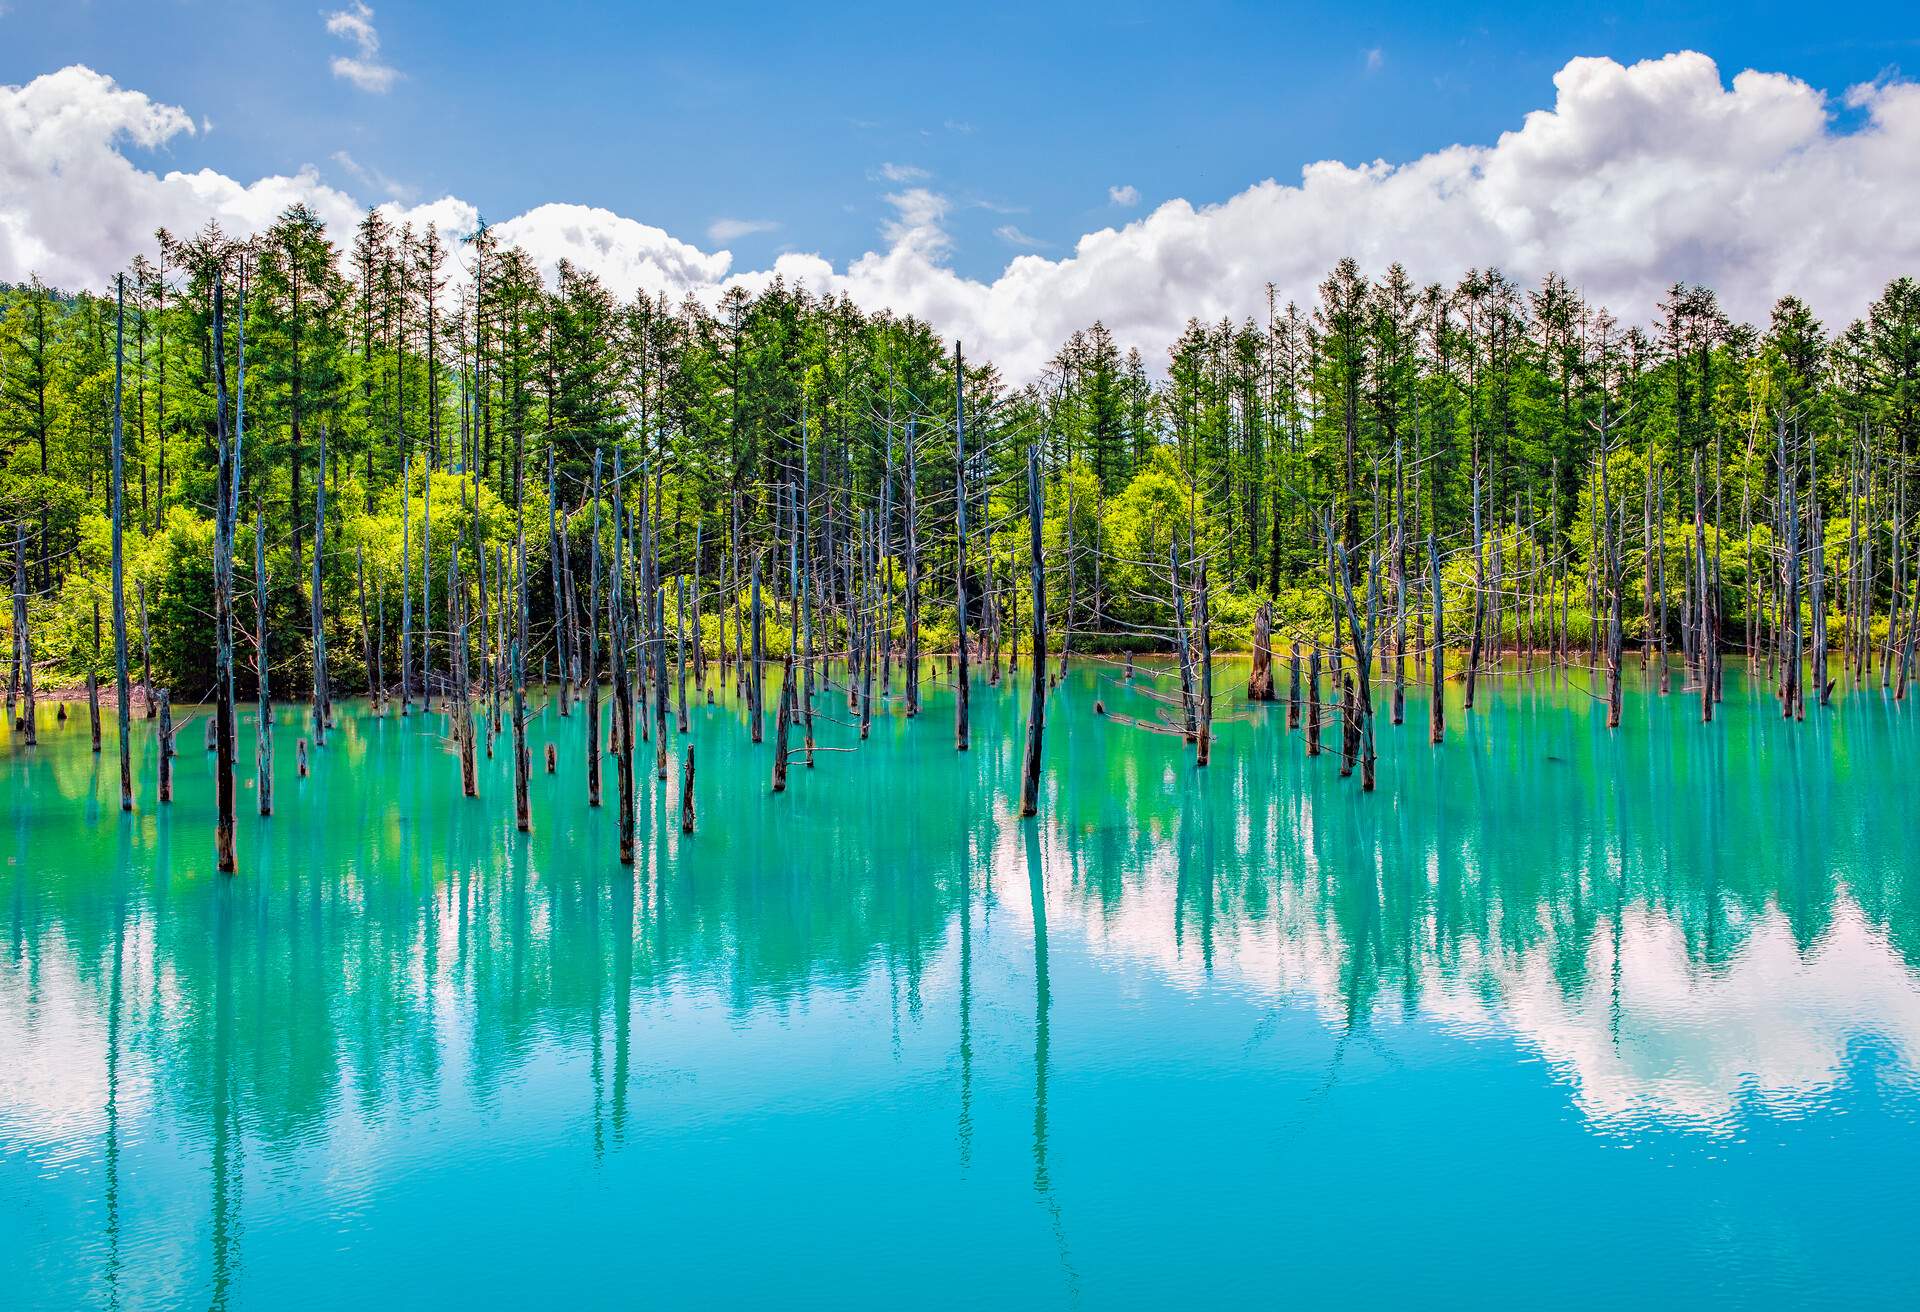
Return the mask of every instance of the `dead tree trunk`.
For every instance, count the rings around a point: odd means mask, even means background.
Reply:
[[[1696,592],[1698,598],[1696,647],[1698,651],[1701,682],[1701,717],[1703,722],[1711,722],[1713,716],[1718,638],[1717,614],[1718,602],[1710,575],[1706,550],[1701,466],[1697,456],[1694,463]]]
[[[1401,444],[1397,439],[1395,445],[1394,575],[1393,579],[1395,631],[1393,637],[1394,660],[1391,723],[1397,726],[1404,722],[1406,679],[1405,659],[1407,638],[1406,616],[1407,570],[1407,551],[1405,518],[1404,471]]]
[[[676,642],[677,730],[682,736],[690,731],[687,700],[687,682],[686,617],[688,590],[685,574],[676,575]]]
[[[1476,462],[1473,477],[1472,527],[1474,558],[1474,597],[1471,629],[1465,675],[1464,708],[1470,710],[1474,709],[1477,673],[1481,658],[1485,587],[1483,538],[1481,517],[1480,472]]]
[[[1666,536],[1664,510],[1665,479],[1663,474],[1656,488],[1655,508],[1657,552],[1655,561],[1658,596],[1658,628],[1659,693],[1664,696],[1671,692],[1671,673],[1669,663],[1669,626],[1666,572]]]
[[[410,450],[403,455],[403,484],[401,492],[401,502],[403,526],[401,639],[399,646],[399,671],[401,690],[401,716],[410,715],[411,705],[412,602],[410,532],[411,479],[410,475],[411,455]]]
[[[1320,678],[1321,664],[1320,645],[1316,639],[1309,654],[1308,671],[1308,697],[1306,705],[1305,730],[1305,750],[1308,757],[1318,756],[1321,751],[1321,693]]]
[[[1199,720],[1197,740],[1196,765],[1206,767],[1210,761],[1211,741],[1211,723],[1213,716],[1212,655],[1210,628],[1210,604],[1207,561],[1202,558],[1199,571],[1196,616],[1200,650],[1199,689]]]
[[[956,751],[967,751],[970,744],[969,702],[970,681],[967,628],[968,614],[966,583],[967,495],[965,473],[964,406],[964,372],[960,345],[956,343],[954,359],[955,407],[955,434],[956,554],[955,600],[958,666],[956,675],[955,736]]]
[[[1800,552],[1797,495],[1799,476],[1797,453],[1790,458],[1786,437],[1785,419],[1777,421],[1779,443],[1777,464],[1781,489],[1780,501],[1782,524],[1781,540],[1785,543],[1785,593],[1783,604],[1786,633],[1784,642],[1781,696],[1783,718],[1798,719],[1804,717],[1804,700],[1801,681],[1803,656],[1800,605]]]
[[[1364,622],[1355,604],[1350,577],[1352,570],[1344,549],[1336,545],[1340,560],[1337,579],[1345,605],[1354,651],[1357,680],[1357,698],[1348,698],[1348,737],[1357,749],[1361,769],[1362,791],[1374,791],[1376,763],[1371,694],[1371,681],[1375,628],[1370,614]],[[1377,593],[1377,557],[1370,557],[1368,585],[1370,596]]]
[[[790,637],[782,668],[782,683],[776,721],[771,787],[773,793],[782,793],[786,787],[789,764],[789,742],[794,710],[795,691],[793,645]],[[759,622],[756,615],[756,637],[758,633]],[[758,568],[756,561],[756,582]]]
[[[530,832],[530,783],[531,765],[527,739],[525,660],[528,597],[524,517],[522,517],[516,538],[518,594],[517,628],[511,650],[513,745],[515,769],[515,804],[517,829],[521,832]]]
[[[112,606],[116,667],[116,688],[121,796],[121,810],[129,813],[133,808],[132,774],[130,740],[130,686],[128,668],[126,612],[124,589],[123,534],[124,469],[123,446],[123,376],[125,279],[123,274],[117,280],[114,399],[112,430],[112,548]]]
[[[1599,428],[1600,446],[1598,455],[1601,498],[1601,520],[1599,524],[1608,608],[1606,648],[1607,662],[1607,701],[1606,724],[1609,729],[1617,729],[1620,723],[1622,702],[1621,680],[1622,672],[1621,594],[1623,581],[1617,540],[1622,534],[1616,532],[1609,477],[1609,420],[1606,402],[1603,396]]]
[[[609,641],[614,687],[614,730],[617,762],[619,859],[623,865],[633,865],[635,857],[633,694],[626,653],[623,594],[624,585],[622,513],[622,472],[620,452],[616,449],[614,459],[613,495],[614,555],[608,598]]]
[[[468,473],[463,469],[460,475],[462,503],[472,533],[478,607],[478,638],[480,669],[479,689],[484,704],[490,690],[497,691],[498,685],[496,664],[492,658],[498,652],[490,652],[489,581],[487,569],[487,551],[481,535],[477,517],[477,485],[472,505],[468,504]],[[487,726],[485,745],[487,758],[492,760],[492,745],[498,723],[498,700],[495,696]]]
[[[695,759],[694,744],[688,743],[681,779],[681,826],[683,834],[692,834],[695,829]]]
[[[173,725],[170,704],[170,695],[168,689],[161,689],[158,694],[159,739],[158,748],[158,775],[157,786],[158,800],[162,803],[171,803],[172,796]]]
[[[1808,441],[1808,517],[1811,620],[1812,626],[1812,674],[1817,705],[1825,706],[1829,703],[1832,681],[1829,676],[1829,657],[1824,558],[1824,525],[1818,493],[1818,474],[1815,442]]]
[[[751,615],[752,637],[751,666],[747,689],[747,700],[750,719],[750,738],[757,745],[763,741],[763,725],[764,689],[763,678],[765,651],[764,642],[764,620],[761,581],[761,563],[757,552],[751,564]]]
[[[1438,746],[1445,739],[1445,630],[1441,564],[1435,536],[1430,529],[1427,542],[1432,591],[1431,606],[1433,614],[1433,647],[1431,661],[1430,742]]]
[[[23,698],[20,717],[15,726],[24,730],[24,740],[27,747],[37,746],[37,715],[33,667],[33,653],[26,585],[25,524],[16,525],[14,612],[14,639],[17,661],[21,669]]]
[[[1032,678],[1029,719],[1022,779],[1020,813],[1023,817],[1036,815],[1045,713],[1047,626],[1042,532],[1044,509],[1037,447],[1030,446],[1028,452],[1028,475],[1031,585],[1033,612],[1030,647]]]
[[[1301,683],[1300,644],[1296,641],[1290,644],[1289,667],[1289,691],[1287,705],[1286,726],[1289,731],[1299,728],[1301,721]]]
[[[449,635],[448,671],[451,687],[449,691],[455,743],[459,760],[463,797],[477,797],[477,774],[475,760],[476,723],[471,701],[471,681],[469,665],[469,641],[466,594],[459,566],[460,545],[457,536],[450,545],[446,601]]]
[[[745,701],[747,692],[744,633],[745,618],[740,607],[743,579],[741,560],[741,544],[739,518],[739,494],[736,489],[731,500],[730,556],[732,568],[732,585],[729,609],[733,612],[734,626],[733,668],[736,697]],[[725,657],[725,638],[723,625],[722,652]]]
[[[370,708],[375,715],[380,715],[383,691],[376,677],[374,649],[374,630],[367,600],[364,560],[364,543],[356,543],[356,569],[361,627],[363,667],[368,686]]]
[[[706,660],[704,639],[702,585],[704,516],[695,519],[695,535],[692,566],[693,575],[691,584],[693,649],[692,654],[696,695],[706,691]]]
[[[910,719],[918,714],[921,657],[919,641],[919,610],[921,583],[917,507],[917,485],[915,456],[916,422],[909,418],[905,441],[906,551],[907,592],[905,602],[905,714]]]
[[[310,602],[313,681],[312,692],[312,720],[313,740],[315,748],[324,747],[328,704],[325,636],[323,629],[323,559],[325,548],[325,510],[327,425],[321,424],[315,494],[315,515]]]
[[[1272,669],[1271,636],[1272,610],[1270,602],[1264,602],[1256,613],[1253,630],[1252,661],[1246,697],[1251,701],[1273,701],[1275,697]]]
[[[564,596],[561,573],[561,565],[564,549],[557,522],[557,503],[554,452],[550,441],[547,447],[547,489],[549,513],[549,554],[550,576],[555,612],[554,641],[561,674],[558,696],[560,716],[566,717],[571,715],[571,681],[569,677],[572,657],[568,624],[561,621]],[[525,659],[523,633],[521,659]]]
[[[774,793],[785,791],[789,767],[790,737],[796,701],[795,648],[800,633],[799,590],[797,583],[797,507],[792,507],[789,516],[789,562],[790,621],[787,647],[782,667],[782,684],[777,716],[771,786]],[[759,620],[756,614],[756,632],[759,627]]]
[[[268,583],[265,565],[265,527],[263,510],[257,497],[255,503],[255,561],[257,697],[256,786],[259,814],[267,817],[273,814],[273,743],[272,739],[273,717],[270,689],[267,608]]]
[[[585,745],[588,803],[591,808],[601,806],[601,774],[599,673],[598,668],[600,637],[600,513],[602,452],[595,448],[591,487],[592,512],[590,550],[590,604],[588,654],[585,674],[587,719]]]
[[[800,596],[800,610],[804,644],[799,702],[802,721],[805,764],[810,770],[815,766],[814,677],[815,652],[813,615],[814,599],[813,594],[814,556],[811,546],[811,488],[809,431],[803,416],[802,435],[801,490],[794,562]]]
[[[865,576],[864,603],[861,621],[862,640],[860,738],[863,742],[869,737],[872,717],[874,648],[876,604],[875,599],[875,564],[873,556],[873,517],[870,512],[862,514],[867,530],[863,533],[862,550],[863,572]]]
[[[656,499],[649,503],[643,534],[647,547],[651,650],[651,662],[656,751],[656,778],[663,782],[668,779],[669,755],[666,739],[669,699],[667,672],[667,640],[664,609],[665,597],[660,561],[659,525],[662,508]]]
[[[1195,692],[1192,665],[1192,650],[1187,620],[1177,544],[1169,543],[1169,560],[1175,618],[1175,639],[1180,673],[1184,737],[1189,743],[1197,739],[1197,721],[1195,707]]]
[[[221,873],[236,873],[234,751],[232,580],[234,491],[238,476],[236,445],[228,437],[224,339],[224,294],[220,272],[215,271],[213,345],[216,391],[217,478],[216,483],[215,601],[216,672],[215,677],[216,802],[216,865]]]

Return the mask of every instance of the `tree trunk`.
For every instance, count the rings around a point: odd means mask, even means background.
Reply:
[[[1433,641],[1431,661],[1430,742],[1438,746],[1445,739],[1445,629],[1441,563],[1434,534],[1430,531],[1428,537],[1429,564],[1432,589]]]
[[[523,833],[530,832],[530,785],[531,763],[527,740],[526,690],[524,666],[526,635],[527,582],[524,517],[522,518],[516,537],[518,611],[517,628],[511,648],[513,751],[515,770],[515,807],[517,829]]]
[[[592,513],[589,568],[590,572],[589,638],[585,676],[587,717],[585,747],[588,803],[591,808],[601,806],[602,794],[600,734],[599,658],[601,601],[600,596],[600,511],[602,454],[596,446],[593,465],[591,488]]]
[[[632,865],[635,859],[633,692],[627,662],[622,593],[624,589],[621,456],[615,448],[613,488],[614,556],[608,596],[609,638],[614,687],[614,728],[617,762],[619,857],[621,864]]]
[[[272,738],[273,714],[270,697],[269,656],[267,641],[267,601],[268,583],[265,565],[265,523],[262,508],[256,496],[255,507],[255,559],[257,699],[256,766],[256,786],[259,815],[271,816],[273,812],[273,742]]]
[[[1253,632],[1252,661],[1247,692],[1248,701],[1271,701],[1275,699],[1271,646],[1271,602],[1264,602],[1256,613]]]
[[[1042,532],[1044,509],[1037,447],[1030,446],[1028,452],[1028,480],[1030,535],[1030,561],[1033,616],[1030,646],[1032,679],[1028,728],[1022,778],[1020,815],[1036,816],[1045,714],[1047,626]]]
[[[955,729],[955,746],[957,751],[967,751],[970,744],[969,701],[970,687],[968,639],[968,612],[966,584],[967,495],[965,477],[964,402],[964,372],[960,345],[956,343],[954,360],[955,402],[955,432],[956,553],[955,604],[958,665],[956,678]]]
[[[123,274],[116,280],[116,324],[114,389],[112,435],[112,582],[112,612],[116,667],[116,690],[121,801],[122,812],[133,811],[130,729],[130,687],[128,664],[123,547],[124,460],[123,451],[123,380],[125,279]]]
[[[216,443],[217,451],[215,569],[215,623],[216,657],[214,725],[216,752],[216,864],[220,873],[236,873],[234,752],[232,581],[233,539],[232,511],[234,490],[238,477],[235,443],[228,441],[224,341],[224,294],[220,273],[215,271],[213,345],[216,390]],[[244,317],[243,313],[241,358],[244,362]]]
[[[313,740],[315,748],[324,747],[329,697],[327,686],[326,651],[323,624],[323,560],[325,548],[325,499],[327,475],[326,462],[327,426],[322,424],[320,429],[319,452],[315,483],[315,514],[310,601],[313,682],[312,689],[312,724]]]

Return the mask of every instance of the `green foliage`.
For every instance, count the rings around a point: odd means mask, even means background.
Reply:
[[[444,651],[449,560],[495,604],[524,526],[532,632],[549,653],[560,629],[555,568],[570,561],[580,610],[590,601],[587,483],[597,451],[609,486],[618,452],[630,511],[647,485],[671,607],[676,576],[701,579],[704,644],[718,648],[725,602],[756,556],[766,565],[770,646],[784,652],[791,610],[789,509],[804,485],[818,598],[845,610],[847,545],[882,504],[894,631],[902,625],[908,505],[917,509],[926,644],[953,645],[955,400],[965,401],[974,596],[990,583],[1014,628],[1028,612],[1025,458],[1036,443],[1046,472],[1044,546],[1051,611],[1076,643],[1164,644],[1171,625],[1171,554],[1207,568],[1217,644],[1245,642],[1259,601],[1273,600],[1277,643],[1333,637],[1329,534],[1359,572],[1407,526],[1410,602],[1427,604],[1427,533],[1440,542],[1449,637],[1465,640],[1478,578],[1504,638],[1553,601],[1582,633],[1605,592],[1609,540],[1617,553],[1626,633],[1650,637],[1661,565],[1674,624],[1700,536],[1719,574],[1727,631],[1762,612],[1778,583],[1783,452],[1806,527],[1819,506],[1834,632],[1845,635],[1863,590],[1871,629],[1910,588],[1920,435],[1920,283],[1897,278],[1859,321],[1832,333],[1790,296],[1760,329],[1733,323],[1707,288],[1674,285],[1644,328],[1619,325],[1557,276],[1528,291],[1495,270],[1473,270],[1450,288],[1341,261],[1306,308],[1269,297],[1264,315],[1189,324],[1157,368],[1100,322],[1072,335],[1038,378],[1015,388],[977,359],[956,376],[954,351],[929,325],[776,281],[708,305],[643,296],[623,305],[592,274],[563,263],[547,284],[530,258],[492,236],[400,228],[370,211],[343,254],[312,212],[296,206],[244,244],[212,228],[161,242],[128,270],[123,321],[111,288],[64,293],[35,282],[0,292],[0,549],[20,534],[40,658],[55,678],[106,672],[108,503],[116,326],[124,329],[127,578],[146,586],[157,678],[194,697],[211,683],[212,453],[223,363],[229,424],[240,415],[240,336],[246,334],[245,435],[236,572],[240,683],[252,684],[255,516],[267,533],[266,643],[279,693],[295,697],[310,680],[310,591],[322,433],[330,504],[320,584],[336,686],[361,682],[363,625],[393,657],[407,591],[416,632]],[[844,613],[819,618],[821,643],[845,641]],[[600,554],[610,561],[617,529],[603,499]],[[1471,539],[1477,487],[1485,539],[1477,569]],[[218,296],[228,324],[221,361],[211,331]],[[1703,485],[1702,531],[1692,526],[1695,468]],[[1652,498],[1665,514],[1646,542]]]

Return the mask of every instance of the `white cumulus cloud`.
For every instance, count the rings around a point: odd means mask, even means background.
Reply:
[[[1131,208],[1139,204],[1140,194],[1137,188],[1130,184],[1109,186],[1108,193],[1110,203],[1121,208]]]
[[[351,82],[363,91],[379,94],[388,90],[400,75],[397,69],[379,60],[380,40],[373,22],[374,11],[361,0],[354,0],[346,9],[327,13],[325,26],[328,33],[351,44],[357,52],[353,55],[337,55],[329,63],[335,77]]]
[[[1319,161],[1209,205],[1174,198],[1122,224],[1087,233],[1056,256],[1019,252],[992,278],[965,277],[952,266],[951,200],[911,166],[893,165],[879,247],[842,265],[805,251],[783,254],[768,268],[735,271],[727,251],[709,251],[609,209],[548,203],[497,226],[550,272],[562,257],[601,276],[622,297],[640,290],[715,298],[727,284],[761,287],[774,276],[924,318],[1018,380],[1034,376],[1067,334],[1097,318],[1156,361],[1190,315],[1208,319],[1264,313],[1266,284],[1306,304],[1330,265],[1351,254],[1372,274],[1398,259],[1419,280],[1453,281],[1470,268],[1496,266],[1527,282],[1555,269],[1624,318],[1645,322],[1665,287],[1677,279],[1713,285],[1734,314],[1760,320],[1777,295],[1797,291],[1831,324],[1857,316],[1890,277],[1920,270],[1920,86],[1894,78],[1845,91],[1852,118],[1842,125],[1824,93],[1785,74],[1744,71],[1728,81],[1705,55],[1682,53],[1626,66],[1608,59],[1573,59],[1554,77],[1552,102],[1490,144],[1460,144],[1400,163]],[[350,196],[323,183],[310,168],[244,183],[210,170],[160,172],[150,155],[195,130],[189,114],[78,66],[0,90],[0,280],[40,275],[66,286],[101,286],[164,225],[186,232],[213,218],[235,232],[253,231],[294,200],[310,204],[344,239],[361,211]],[[471,204],[451,196],[396,214],[462,233],[476,222]]]
[[[630,298],[637,291],[678,297],[688,291],[712,288],[724,278],[732,261],[725,251],[709,254],[656,228],[601,208],[550,202],[496,226],[497,236],[526,250],[550,279],[561,258],[597,276],[619,295]]]

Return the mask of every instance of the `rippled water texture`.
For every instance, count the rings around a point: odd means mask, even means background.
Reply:
[[[1920,707],[1855,692],[1796,726],[1732,672],[1720,719],[1702,727],[1694,698],[1629,691],[1624,729],[1611,735],[1587,690],[1510,676],[1434,751],[1420,700],[1383,737],[1379,793],[1363,797],[1330,755],[1308,762],[1275,709],[1222,725],[1212,767],[1199,771],[1180,742],[1095,717],[1091,701],[1145,713],[1108,667],[1083,667],[1054,696],[1040,823],[1013,818],[1025,684],[976,691],[974,751],[952,752],[950,693],[936,688],[920,721],[883,715],[860,751],[825,753],[778,798],[734,708],[697,709],[699,833],[678,832],[678,783],[641,779],[639,864],[617,864],[614,808],[584,805],[581,717],[536,716],[533,837],[513,832],[507,739],[464,801],[439,714],[376,720],[354,703],[306,781],[294,776],[295,708],[278,728],[278,815],[252,815],[252,716],[242,722],[241,876],[212,872],[211,766],[196,719],[182,727],[176,803],[153,805],[154,739],[137,725],[138,813],[119,815],[113,738],[93,757],[82,715],[31,751],[1,736],[0,1306],[1184,1306],[1216,1304],[1917,1305],[1920,1220],[1920,825],[1911,789]],[[822,722],[823,744],[851,745],[848,727]]]

